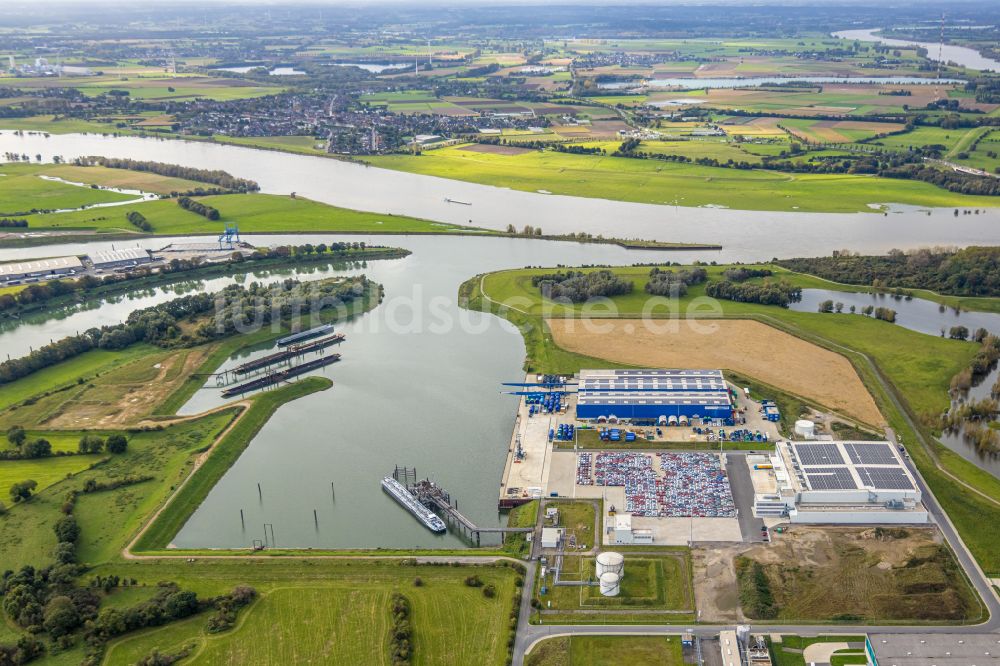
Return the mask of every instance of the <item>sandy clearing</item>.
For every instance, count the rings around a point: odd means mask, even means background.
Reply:
[[[634,366],[678,368],[722,368],[742,373],[872,425],[881,425],[885,422],[874,401],[848,360],[844,357],[766,325],[752,320],[689,320],[677,322],[632,320],[624,319],[608,320],[548,319],[547,323],[557,344],[570,351]]]

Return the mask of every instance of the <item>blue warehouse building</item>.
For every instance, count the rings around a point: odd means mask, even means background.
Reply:
[[[661,418],[680,417],[708,419],[730,419],[733,414],[733,406],[729,390],[720,370],[580,370],[576,417],[582,420],[597,420],[602,417],[656,422]]]

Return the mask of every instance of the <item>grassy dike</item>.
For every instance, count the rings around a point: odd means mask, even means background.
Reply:
[[[164,549],[204,500],[214,486],[237,460],[258,432],[279,407],[288,402],[332,387],[333,383],[328,378],[311,376],[276,390],[256,394],[251,404],[230,429],[213,445],[204,462],[176,492],[134,543],[135,551]]]
[[[968,363],[976,347],[938,347],[939,339],[859,316],[797,313],[777,307],[724,302],[721,317],[756,320],[845,356],[852,363],[892,429],[907,446],[915,464],[981,567],[989,574],[1000,573],[1000,534],[982,527],[1000,519],[1000,481],[944,447],[921,424],[912,402],[916,398],[921,409],[946,407],[948,382],[954,371]],[[571,372],[587,366],[620,367],[613,363],[568,352],[556,346],[540,312],[541,298],[525,292],[525,278],[531,271],[516,271],[472,277],[459,288],[464,307],[494,313],[509,320],[521,330],[527,349],[526,367],[533,372]],[[613,299],[619,306],[619,316],[636,316],[627,301],[637,299],[636,293]],[[919,360],[929,349],[929,344],[937,355],[948,355],[949,361],[934,365]],[[548,316],[581,316],[571,308],[557,309]],[[515,308],[503,305],[505,299],[521,296]],[[632,277],[638,269],[614,269]],[[710,267],[710,275],[721,271],[723,267]],[[483,297],[482,285],[486,283],[489,299]],[[490,288],[491,284],[500,286],[496,294]],[[796,274],[786,274],[791,281]],[[641,293],[642,283],[635,287]]]

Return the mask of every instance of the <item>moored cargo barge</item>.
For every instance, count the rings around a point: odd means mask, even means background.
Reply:
[[[391,476],[385,476],[381,483],[383,490],[421,522],[427,528],[436,533],[446,532],[446,525],[439,517],[426,507],[404,486]]]
[[[336,362],[341,359],[341,354],[334,354],[304,362],[281,371],[262,376],[245,383],[227,388],[222,393],[222,397],[230,397],[273,385],[310,371]]]
[[[243,364],[232,370],[236,374],[244,374],[283,362],[298,355],[322,349],[328,346],[342,342],[345,338],[345,334],[338,334],[321,339],[316,340],[265,356]]]
[[[333,324],[326,324],[286,336],[278,339],[277,344],[279,347],[286,346],[325,335],[333,332],[334,328]]]

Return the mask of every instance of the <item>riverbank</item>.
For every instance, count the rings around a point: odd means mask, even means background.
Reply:
[[[17,318],[30,313],[87,301],[99,297],[103,297],[209,277],[226,276],[271,268],[284,268],[306,264],[331,264],[404,258],[411,253],[406,249],[388,247],[366,247],[343,250],[329,250],[320,254],[314,250],[309,253],[301,252],[301,248],[290,248],[288,256],[271,256],[258,258],[252,255],[237,260],[227,255],[226,261],[196,265],[190,268],[156,272],[132,277],[129,273],[123,278],[108,284],[100,284],[92,288],[79,288],[79,281],[63,278],[62,282],[72,288],[73,292],[46,299],[37,299],[24,303],[18,302],[12,307],[0,311],[0,320],[7,318]],[[22,284],[21,289],[28,287]],[[17,291],[11,292],[16,296]]]

